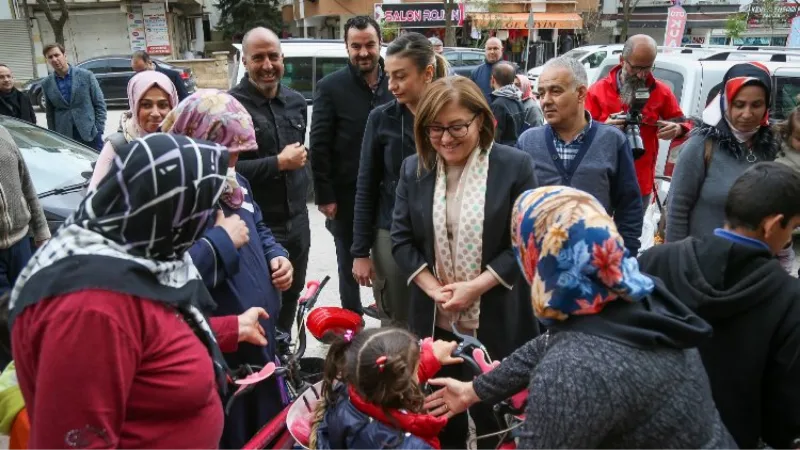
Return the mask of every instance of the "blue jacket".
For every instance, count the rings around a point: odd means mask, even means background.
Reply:
[[[627,248],[632,256],[637,256],[639,248],[643,222],[643,207],[631,150],[622,132],[615,127],[593,121],[590,127],[585,133],[581,148],[567,168],[556,150],[554,140],[554,131],[550,125],[529,129],[520,136],[517,146],[534,158],[536,176],[541,186],[559,185],[575,187],[595,196],[614,220]]]
[[[474,69],[470,76],[471,80],[476,83],[483,93],[488,103],[491,104],[492,102],[491,94],[493,90],[491,84],[491,75],[494,64],[486,62]]]
[[[68,103],[59,90],[55,77],[56,73],[51,73],[42,83],[42,92],[45,97],[47,128],[68,137],[86,142],[94,140],[98,133],[103,134],[105,129],[106,117],[106,106],[103,93],[93,73],[87,70],[71,66],[71,97]],[[76,128],[79,136],[73,135]]]
[[[240,343],[237,352],[224,355],[229,366],[233,370],[245,363],[262,366],[275,360],[276,352],[275,326],[280,310],[280,294],[272,284],[268,261],[278,256],[288,257],[287,251],[275,241],[271,231],[263,222],[260,209],[253,200],[249,183],[239,174],[237,179],[245,193],[243,206],[235,211],[220,201],[222,211],[226,217],[236,213],[248,226],[250,238],[249,243],[237,250],[225,230],[212,224],[202,237],[189,250],[192,259],[217,305],[211,316],[239,315],[251,307],[263,307],[271,317],[261,321],[269,344],[265,348],[246,343]],[[278,383],[272,379],[259,383],[255,391],[236,400],[230,414],[226,419],[220,448],[241,448],[256,432],[283,408],[282,396]]]
[[[340,384],[335,388],[336,400],[334,405],[329,405],[317,432],[317,449],[433,449],[428,443],[416,436],[388,426],[368,416],[357,409],[351,402],[345,384]]]

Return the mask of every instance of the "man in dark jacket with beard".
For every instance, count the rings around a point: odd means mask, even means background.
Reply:
[[[516,76],[514,67],[510,63],[498,62],[492,69],[491,83],[493,90],[490,105],[496,121],[495,142],[502,144],[512,146],[516,145],[518,137],[522,133],[525,116],[525,110],[521,100],[521,92],[514,83]]]
[[[31,103],[28,97],[13,86],[15,82],[11,69],[6,64],[0,64],[0,114],[20,119],[36,125],[36,117]]]
[[[264,222],[271,230],[275,238],[288,252],[294,272],[292,286],[282,294],[282,304],[278,320],[278,330],[290,333],[300,294],[304,286],[310,247],[310,231],[306,198],[308,179],[305,168],[307,153],[304,147],[307,111],[306,99],[297,92],[280,84],[284,71],[284,62],[279,37],[269,29],[259,27],[248,31],[242,41],[243,59],[248,74],[230,92],[232,96],[239,100],[253,118],[258,148],[257,152],[243,152],[235,169],[250,182],[254,200],[261,208]]]
[[[741,448],[756,448],[761,438],[770,448],[793,448],[793,441],[800,436],[800,298],[800,281],[788,274],[774,256],[791,240],[793,230],[800,225],[800,174],[780,163],[760,163],[745,171],[735,182],[728,195],[725,207],[726,225],[711,235],[653,247],[639,258],[641,270],[662,279],[668,289],[690,308],[713,326],[713,338],[699,349],[710,380],[714,399],[723,421]]]
[[[354,260],[350,253],[353,240],[353,218],[361,145],[369,113],[374,107],[389,101],[393,98],[387,87],[387,77],[383,71],[383,62],[380,56],[381,40],[380,26],[369,16],[356,16],[347,21],[344,28],[346,45],[349,57],[349,65],[321,79],[315,90],[310,141],[316,203],[320,212],[326,216],[326,226],[333,236],[337,252],[340,297],[342,306],[359,314],[363,313],[358,284],[353,275]],[[367,310],[372,315],[377,315],[375,310]]]

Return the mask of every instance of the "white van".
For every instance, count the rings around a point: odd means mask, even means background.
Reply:
[[[712,89],[721,82],[728,69],[734,65],[744,61],[720,61],[694,60],[684,56],[658,54],[652,75],[669,86],[674,93],[686,117],[699,118],[708,101]],[[786,116],[797,104],[796,98],[800,91],[800,62],[783,62],[763,61],[762,64],[769,68],[773,78],[770,120],[783,120]],[[669,141],[660,141],[656,173],[662,175],[668,153]],[[619,64],[619,58],[607,58],[598,70],[598,79],[606,77],[612,68]]]
[[[582,63],[586,69],[587,74],[587,78],[591,84],[598,77],[600,66],[604,63],[607,58],[612,58],[618,61],[623,49],[624,44],[614,44],[612,45],[592,45],[579,47],[568,52],[562,55],[576,59]],[[692,59],[697,59],[711,55],[716,52],[716,50],[704,48],[665,47],[659,46],[657,50],[659,54],[672,54]],[[539,66],[528,71],[527,76],[532,82],[534,92],[538,91],[538,77],[540,76],[543,66]]]
[[[591,81],[596,74],[597,70],[606,58],[611,57],[617,57],[622,53],[623,44],[616,44],[612,45],[592,45],[582,46],[571,50],[561,55],[570,57],[579,61],[586,67],[588,78]],[[536,91],[538,86],[537,82],[542,70],[543,66],[539,66],[529,70],[527,73],[528,78],[532,81],[533,90]]]

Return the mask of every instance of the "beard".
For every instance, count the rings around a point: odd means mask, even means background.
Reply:
[[[367,74],[373,71],[376,67],[378,63],[378,57],[369,56],[364,58],[356,57],[351,60],[351,63],[363,74]]]
[[[635,92],[639,89],[646,88],[646,81],[635,76],[629,75],[623,77],[620,90],[620,97],[623,103],[629,106],[632,104],[635,98]]]

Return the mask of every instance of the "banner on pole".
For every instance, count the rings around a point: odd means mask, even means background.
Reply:
[[[674,6],[669,8],[668,9],[668,15],[664,43],[664,47],[679,47],[681,46],[687,20],[687,15],[685,10],[680,6]]]

